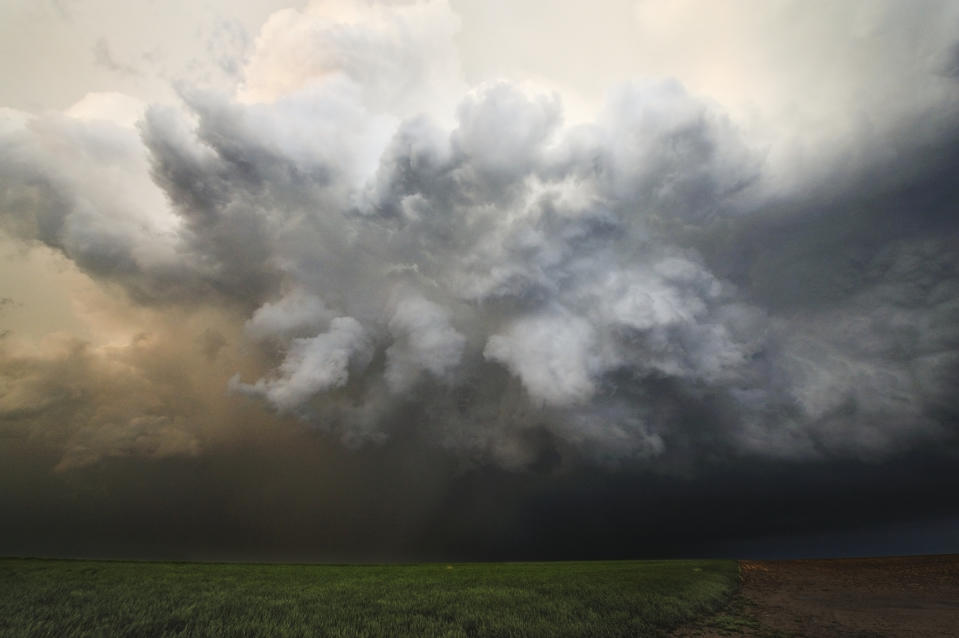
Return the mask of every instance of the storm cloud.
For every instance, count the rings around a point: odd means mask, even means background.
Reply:
[[[954,455],[959,431],[959,195],[952,183],[959,160],[959,101],[953,33],[929,25],[958,18],[946,2],[900,17],[901,7],[877,3],[843,20],[869,46],[890,45],[887,69],[852,63],[851,87],[789,92],[802,116],[772,121],[772,109],[753,117],[683,84],[683,77],[638,78],[612,86],[589,120],[569,122],[561,92],[507,78],[470,84],[459,63],[456,38],[463,21],[446,2],[323,5],[274,12],[252,42],[233,93],[180,81],[175,102],[149,103],[122,94],[94,93],[64,112],[0,111],[0,225],[8,241],[58,253],[126,312],[135,337],[106,347],[59,334],[29,345],[13,333],[0,340],[0,415],[7,438],[40,446],[60,474],[143,458],[155,466],[238,454],[228,442],[263,427],[278,455],[291,453],[282,433],[303,430],[321,437],[322,454],[434,458],[438,483],[463,490],[475,472],[549,500],[547,483],[567,492],[582,473],[600,475],[612,500],[623,498],[613,476],[631,485],[682,482],[728,475],[729,485],[744,485],[757,467],[900,462],[930,453]],[[409,534],[446,495],[410,503]],[[921,60],[907,57],[921,43]]]

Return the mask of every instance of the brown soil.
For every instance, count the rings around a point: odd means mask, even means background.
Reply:
[[[675,636],[803,636],[811,638],[843,636],[868,637],[959,637],[959,555],[823,560],[764,561],[741,561],[742,590],[727,609],[698,624],[675,632]]]

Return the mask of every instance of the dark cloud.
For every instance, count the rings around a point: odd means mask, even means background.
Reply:
[[[585,467],[560,475],[481,467],[465,473],[433,447],[420,447],[400,434],[384,446],[347,452],[307,431],[253,428],[199,457],[149,459],[115,458],[52,476],[32,462],[55,459],[21,441],[4,439],[2,479],[30,488],[4,491],[0,503],[11,515],[3,529],[4,551],[13,554],[147,557],[185,559],[364,561],[401,560],[508,560],[640,557],[846,555],[868,552],[953,551],[956,511],[947,495],[957,488],[953,457],[938,455],[906,456],[882,465],[858,462],[766,463],[702,466],[695,477],[668,477],[634,466],[612,471]]]
[[[57,337],[32,350],[2,343],[0,411],[10,457],[36,456],[56,479],[21,463],[10,466],[32,487],[9,498],[23,518],[9,535],[11,547],[131,554],[331,558],[454,556],[536,558],[726,552],[746,540],[955,518],[957,512],[935,494],[949,479],[959,425],[959,252],[955,90],[934,68],[914,111],[897,112],[810,151],[784,133],[768,150],[713,103],[672,80],[636,81],[614,89],[593,123],[565,126],[561,100],[499,80],[456,95],[458,107],[438,114],[426,87],[461,88],[446,62],[433,64],[456,22],[436,4],[366,8],[380,22],[368,31],[361,20],[338,30],[297,11],[276,13],[257,42],[240,99],[181,86],[179,104],[146,107],[136,128],[98,118],[6,113],[0,131],[0,223],[11,238],[55,248],[145,324],[131,343],[106,347]],[[73,546],[57,532],[37,533],[57,513],[86,521]],[[274,87],[262,84],[290,56],[295,73]],[[870,507],[886,490],[902,500],[887,516]],[[159,526],[161,512],[187,513]],[[105,520],[118,526],[94,542]]]

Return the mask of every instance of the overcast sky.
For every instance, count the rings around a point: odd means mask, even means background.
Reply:
[[[0,481],[0,554],[304,560],[516,559],[714,555],[825,555],[959,551],[959,250],[959,4],[947,1],[438,1],[424,2],[320,1],[1,0],[0,5]]]

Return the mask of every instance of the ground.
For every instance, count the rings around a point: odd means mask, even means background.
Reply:
[[[0,560],[0,635],[4,637],[154,636],[170,638],[192,636],[267,637],[403,637],[604,637],[665,636],[673,627],[724,606],[739,587],[739,570],[736,561],[639,561],[382,565],[378,566],[114,562],[5,559]]]
[[[781,561],[640,561],[446,564],[349,566],[115,562],[0,559],[0,636],[361,636],[492,636],[505,637],[550,636],[671,636],[682,638],[744,635],[755,638],[834,637],[959,637],[959,555],[924,557]]]
[[[953,637],[959,635],[959,555],[944,556],[782,561],[740,561],[742,585],[740,592],[724,610],[703,620],[674,632],[674,636],[712,638],[718,636],[742,635],[765,638],[802,636],[809,638],[848,636],[859,638],[894,637],[910,638]]]

